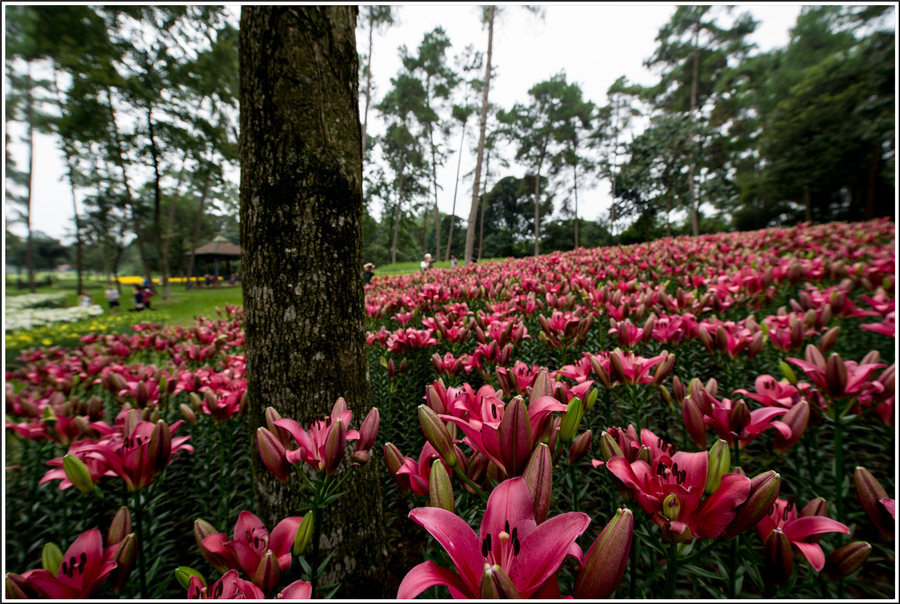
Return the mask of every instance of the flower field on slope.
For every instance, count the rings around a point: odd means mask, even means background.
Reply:
[[[340,586],[316,586],[316,570],[327,554],[309,543],[315,522],[328,522],[327,503],[268,529],[257,519],[246,466],[252,454],[289,488],[315,490],[317,501],[328,501],[348,473],[378,457],[391,558],[389,566],[397,597],[795,597],[895,598],[894,502],[895,448],[895,226],[881,221],[680,238],[621,248],[600,248],[373,280],[365,290],[370,370],[376,409],[363,419],[339,399],[327,420],[304,426],[270,409],[252,444],[244,407],[246,382],[240,307],[187,328],[138,324],[133,334],[87,334],[73,350],[30,348],[6,377],[7,595],[23,597],[285,597],[340,595]],[[351,463],[341,462],[351,442]]]

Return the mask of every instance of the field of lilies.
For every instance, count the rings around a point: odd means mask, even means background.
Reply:
[[[365,288],[370,372],[376,407],[363,418],[339,398],[329,416],[306,426],[269,408],[265,427],[249,433],[241,308],[230,306],[188,328],[138,324],[127,334],[87,333],[74,348],[30,348],[6,369],[5,592],[9,598],[340,598],[342,587],[319,582],[330,559],[318,536],[345,479],[370,461],[378,465],[389,542],[388,579],[397,598],[747,598],[895,598],[895,224],[882,220],[670,239],[626,247],[592,249],[376,279]],[[256,517],[248,463],[257,454],[274,477],[309,500],[304,509],[268,528]]]

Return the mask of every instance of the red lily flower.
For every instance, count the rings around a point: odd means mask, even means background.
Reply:
[[[210,588],[205,587],[199,577],[191,576],[187,595],[187,599],[266,599],[263,591],[251,582],[239,578],[238,572],[234,570],[229,570]]]
[[[111,560],[117,545],[110,546],[108,559],[104,552],[102,535],[98,529],[91,529],[81,534],[66,551],[56,575],[44,569],[37,569],[21,574],[30,586],[46,598],[64,600],[89,598],[103,583],[117,567],[117,563]]]
[[[718,489],[701,502],[707,480],[708,456],[706,452],[691,453],[679,452],[670,457],[662,456],[651,464],[640,460],[630,463],[623,457],[617,456],[607,461],[607,467],[627,488],[631,489],[635,499],[644,511],[653,515],[652,520],[663,529],[664,539],[689,544],[694,537],[705,539],[719,537],[735,516],[737,506],[745,502],[750,492],[750,478],[736,474],[725,474]]]
[[[774,505],[771,513],[763,518],[756,526],[755,530],[764,543],[772,531],[780,528],[791,543],[795,556],[802,554],[816,571],[821,571],[825,563],[825,556],[818,543],[809,543],[810,537],[827,532],[850,533],[849,529],[841,523],[824,516],[812,515],[813,510],[808,510],[809,505],[801,511],[798,517],[793,498],[787,501],[779,498]]]
[[[767,374],[756,377],[755,386],[756,393],[751,393],[744,389],[738,389],[734,390],[734,394],[740,394],[758,402],[767,407],[781,407],[789,409],[802,398],[797,388],[792,385],[786,380],[779,381]]]
[[[702,407],[704,414],[703,420],[706,425],[711,426],[718,436],[733,446],[736,440],[742,450],[766,429],[776,428],[785,439],[789,439],[792,433],[791,429],[786,423],[772,419],[789,411],[784,408],[767,407],[750,412],[744,402],[740,400],[733,402],[729,399],[716,400],[707,390],[701,388],[699,392],[703,400]]]
[[[581,550],[575,542],[591,522],[586,514],[575,512],[562,514],[537,525],[534,516],[532,494],[523,478],[513,478],[498,485],[490,495],[478,535],[458,516],[440,508],[429,507],[413,509],[409,517],[423,527],[445,548],[458,572],[439,567],[429,560],[413,568],[402,581],[396,599],[411,599],[434,585],[447,585],[454,598],[478,598],[484,587],[482,583],[486,568],[508,580],[521,597],[525,598],[554,588],[558,598],[559,588],[556,582],[556,573],[566,556],[571,555],[581,562]]]
[[[203,539],[202,545],[210,553],[220,556],[226,567],[240,570],[252,580],[256,578],[257,571],[267,552],[271,551],[277,559],[279,568],[282,573],[291,566],[291,551],[302,517],[291,517],[283,519],[270,534],[259,518],[250,512],[242,511],[234,528],[233,539],[229,541],[224,533],[216,533]],[[262,589],[263,585],[256,585]]]
[[[330,416],[326,416],[325,420],[318,420],[313,422],[308,433],[293,419],[285,418],[275,421],[275,425],[285,429],[295,439],[299,446],[297,450],[287,450],[285,454],[287,461],[293,464],[305,462],[318,472],[324,471],[326,466],[325,443],[331,424],[339,419],[348,427],[353,413],[347,409],[346,404],[343,398],[339,398],[334,405]],[[346,441],[356,440],[360,437],[358,430],[347,430],[345,437]]]

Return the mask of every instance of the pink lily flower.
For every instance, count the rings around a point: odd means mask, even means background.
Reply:
[[[238,572],[234,570],[229,570],[210,588],[204,586],[199,577],[191,576],[187,595],[187,599],[265,599],[265,595],[262,590],[251,582],[239,578]]]
[[[766,516],[756,525],[755,530],[764,543],[771,532],[780,528],[791,543],[795,556],[802,554],[816,571],[821,571],[825,563],[825,557],[819,543],[809,543],[810,537],[827,532],[850,533],[849,528],[841,523],[824,516],[812,515],[812,510],[803,509],[798,517],[793,498],[787,501],[779,497],[774,505],[771,513]]]
[[[585,357],[575,362],[573,365],[567,365],[550,375],[554,379],[558,376],[566,377],[576,381],[579,385],[590,378],[592,371],[591,361],[589,357]]]
[[[490,495],[478,536],[463,519],[443,509],[434,507],[418,508],[410,512],[410,518],[423,527],[444,547],[456,567],[457,573],[427,561],[413,568],[402,581],[396,599],[411,599],[434,585],[446,585],[454,598],[478,598],[482,592],[482,579],[488,569],[505,574],[521,597],[526,598],[553,588],[559,598],[559,588],[556,582],[556,573],[567,555],[574,556],[580,563],[582,553],[575,541],[586,529],[590,522],[588,515],[578,512],[570,512],[549,519],[539,525],[535,522],[532,495],[523,478],[513,478],[498,485]]]
[[[863,329],[869,330],[880,334],[895,338],[897,333],[895,321],[895,315],[894,311],[887,313],[885,320],[881,323],[869,324],[864,324],[860,326]]]
[[[703,423],[713,428],[717,435],[732,447],[737,440],[740,449],[743,449],[766,429],[771,428],[777,429],[785,439],[789,439],[792,433],[791,428],[783,422],[772,419],[789,411],[785,408],[769,407],[748,411],[747,405],[741,400],[734,402],[729,399],[716,400],[707,390],[701,388],[700,392],[704,414]]]
[[[98,529],[91,529],[81,534],[66,551],[56,575],[44,569],[28,571],[22,574],[27,583],[44,597],[49,599],[68,600],[89,598],[106,580],[117,567],[117,563],[111,560],[117,546],[112,546],[107,557],[104,552],[102,535]]]
[[[645,512],[652,514],[652,521],[662,528],[664,539],[689,544],[694,537],[705,539],[718,537],[736,516],[735,508],[746,501],[750,493],[750,478],[736,474],[725,474],[718,489],[701,502],[707,480],[708,462],[708,452],[689,453],[679,452],[670,457],[662,456],[650,464],[640,460],[629,463],[624,457],[615,456],[606,463],[609,471],[621,481],[626,488],[631,489],[635,500]]]
[[[280,571],[283,572],[290,567],[292,558],[291,551],[302,517],[291,517],[283,519],[270,534],[259,518],[250,512],[242,511],[234,528],[233,539],[229,541],[224,533],[216,533],[203,539],[202,545],[210,553],[219,556],[226,567],[239,570],[252,580],[257,576],[257,571],[267,552],[272,551],[277,560]],[[266,586],[256,585],[262,589]]]
[[[326,416],[324,420],[315,420],[310,427],[310,431],[306,432],[299,423],[292,419],[284,418],[275,421],[275,426],[283,428],[295,439],[299,446],[297,450],[287,450],[285,454],[288,462],[292,464],[304,462],[311,466],[317,473],[326,470],[325,443],[331,424],[339,419],[348,427],[353,413],[347,409],[346,404],[343,398],[339,398],[334,405],[330,416]],[[357,440],[360,436],[358,430],[347,430],[345,437],[346,441]]]
[[[649,370],[656,365],[666,359],[665,355],[660,355],[649,359],[642,357],[636,356],[632,353],[625,353],[618,349],[610,353],[610,365],[609,363],[611,377],[619,379],[625,383],[633,385],[649,383],[655,379],[649,375]]]
[[[417,462],[411,458],[404,456],[404,465],[397,471],[397,475],[407,475],[409,479],[409,486],[414,493],[421,496],[429,497],[430,477],[432,465],[435,460],[440,460],[448,474],[452,476],[453,470],[440,456],[431,444],[426,441]],[[459,448],[453,445],[458,459],[463,463],[462,469],[465,469],[465,456]]]
[[[764,374],[757,377],[755,381],[755,394],[743,389],[736,389],[733,394],[740,394],[757,402],[767,407],[781,407],[789,409],[802,398],[797,388],[792,385],[787,380],[778,381],[768,374]]]
[[[626,460],[630,463],[636,460],[642,449],[646,447],[650,452],[651,463],[664,456],[671,456],[674,452],[674,445],[663,440],[648,429],[644,428],[638,437],[636,429],[632,424],[626,429],[615,427],[608,428],[607,432],[616,442]],[[594,468],[606,466],[604,461],[593,459],[592,464]]]

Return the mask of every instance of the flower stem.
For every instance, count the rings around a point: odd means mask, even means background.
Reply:
[[[325,508],[317,506],[313,520],[313,550],[310,581],[311,585],[311,599],[316,598],[316,591],[318,576],[318,572],[320,545],[321,530],[322,514]]]
[[[729,582],[728,584],[729,594],[729,599],[736,599],[736,577],[737,555],[739,536],[737,536],[731,541],[730,548]]]
[[[636,599],[637,577],[637,566],[639,562],[639,547],[640,543],[639,539],[635,537],[632,541],[630,567],[629,594],[629,599]],[[638,515],[634,516],[636,523],[638,522]]]
[[[140,599],[146,599],[146,580],[145,567],[144,544],[143,521],[143,508],[140,491],[134,493],[134,500],[135,518],[137,533],[137,550],[139,570]]]
[[[675,541],[671,541],[669,548],[669,558],[667,566],[665,594],[665,599],[669,600],[674,599],[675,591],[678,562],[678,545]]]
[[[466,475],[460,471],[456,465],[453,469],[457,476],[473,489],[482,499],[486,501],[488,497],[486,493],[477,485],[472,482]]]
[[[226,470],[225,466],[226,460],[225,461],[226,453],[222,427],[222,423],[217,423],[216,427],[218,434],[218,441],[220,457],[220,478],[218,488],[218,499],[217,522],[217,526],[225,526],[224,521],[224,497]]]
[[[835,418],[834,426],[834,448],[835,452],[834,469],[834,477],[836,493],[837,513],[838,522],[846,524],[846,519],[844,515],[843,494],[844,463],[843,454],[843,418],[839,416]],[[840,579],[838,583],[838,598],[843,600],[844,594],[844,580]]]

